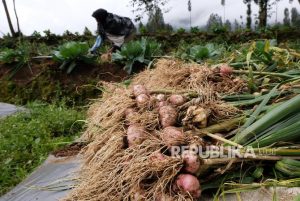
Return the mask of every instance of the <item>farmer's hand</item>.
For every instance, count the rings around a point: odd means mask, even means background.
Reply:
[[[111,62],[112,57],[112,53],[108,52],[109,53],[103,54],[101,56],[101,61],[106,62]]]
[[[94,56],[96,55],[96,51],[92,49],[89,49],[89,50],[88,54]]]

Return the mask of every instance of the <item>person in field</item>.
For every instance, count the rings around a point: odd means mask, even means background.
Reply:
[[[108,39],[108,40],[112,42],[113,46],[112,47],[109,51],[109,53],[115,52],[116,50],[120,50],[124,42],[130,40],[133,36],[136,30],[136,29],[132,21],[127,17],[122,17],[108,12],[104,9],[97,9],[92,15],[96,20],[98,25],[97,29],[98,35],[96,39],[96,41],[92,48],[91,47],[90,51],[92,54],[96,54],[97,49],[100,47],[104,40]]]

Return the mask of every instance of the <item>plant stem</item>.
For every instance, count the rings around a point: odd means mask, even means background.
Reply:
[[[158,90],[154,90],[150,91],[150,94],[184,94],[190,97],[197,97],[199,96],[197,92],[193,91],[180,90],[162,89],[156,89]]]
[[[212,138],[225,143],[229,145],[231,145],[239,148],[243,148],[243,146],[239,144],[234,142],[221,137],[210,133],[207,133],[203,132],[204,134]]]
[[[37,57],[32,57],[32,59],[51,59],[54,57],[52,56],[35,56]]]
[[[278,148],[279,149],[273,148],[275,149],[269,148],[258,148],[254,149],[254,152],[257,153],[268,153],[274,156],[299,156],[300,158],[300,150],[298,149],[294,149]]]
[[[290,78],[294,78],[297,76],[290,75],[283,73],[266,72],[263,72],[253,71],[252,73],[255,75],[267,75],[277,77]],[[249,74],[250,72],[249,70],[233,70],[234,73],[241,74]]]
[[[198,130],[202,132],[213,133],[211,134],[222,132],[227,131],[227,132],[232,130],[241,124],[243,124],[245,120],[245,118],[243,115],[242,117],[234,118],[235,119],[230,119],[226,121],[219,123],[213,125],[206,128],[205,128]]]

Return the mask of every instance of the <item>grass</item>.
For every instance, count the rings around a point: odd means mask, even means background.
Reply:
[[[47,158],[48,154],[52,151],[62,146],[72,142],[75,138],[79,136],[83,128],[83,124],[75,121],[84,119],[84,113],[73,108],[69,108],[63,103],[49,105],[36,102],[27,105],[28,110],[26,111],[0,120],[0,195],[2,195],[20,182]]]

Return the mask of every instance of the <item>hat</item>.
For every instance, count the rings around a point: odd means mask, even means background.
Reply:
[[[108,14],[108,12],[104,9],[99,9],[93,12],[95,13],[92,14],[92,18],[93,16],[97,21],[101,21],[105,20]]]

